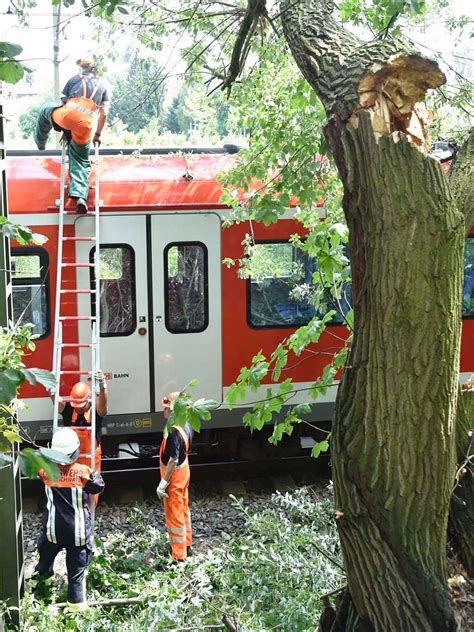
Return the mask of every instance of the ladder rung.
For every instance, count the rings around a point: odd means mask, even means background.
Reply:
[[[92,348],[94,344],[78,343],[64,343],[60,345],[63,348]]]
[[[91,371],[81,370],[62,370],[61,369],[60,374],[65,375],[91,375],[92,373]]]
[[[74,321],[83,320],[96,320],[96,317],[88,316],[60,316],[59,319],[60,321],[67,320],[76,320]]]
[[[95,294],[97,290],[85,289],[61,289],[59,293],[66,294],[64,293],[83,294]]]
[[[74,236],[72,237],[63,237],[63,240],[66,241],[95,241],[95,237],[81,236]]]
[[[78,268],[83,267],[94,267],[95,264],[91,263],[61,263],[61,266],[64,267],[76,267]]]
[[[79,399],[68,396],[60,396],[60,398],[62,401],[63,402],[77,402],[78,400]],[[81,403],[87,403],[92,402],[92,399],[90,398],[86,398],[84,399],[80,399]]]
[[[95,211],[89,211],[85,213],[84,212],[80,212],[76,210],[64,210],[64,214],[67,215],[71,215],[88,216],[95,215]]]

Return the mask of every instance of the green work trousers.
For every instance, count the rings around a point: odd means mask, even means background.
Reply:
[[[69,187],[69,197],[77,199],[80,198],[87,200],[91,167],[89,158],[89,154],[91,142],[83,145],[79,145],[73,141],[70,134],[70,130],[66,130],[55,124],[52,118],[52,112],[56,109],[61,106],[56,103],[49,103],[42,108],[39,114],[37,124],[33,136],[38,149],[43,150],[45,148],[49,133],[53,127],[58,131],[63,131],[68,139],[69,175],[70,180]]]

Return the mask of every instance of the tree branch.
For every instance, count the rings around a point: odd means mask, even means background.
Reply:
[[[222,86],[222,89],[227,89],[229,93],[233,84],[241,72],[248,52],[251,40],[256,28],[258,21],[261,17],[267,17],[266,0],[248,0],[248,5],[237,35],[232,54],[227,76]]]

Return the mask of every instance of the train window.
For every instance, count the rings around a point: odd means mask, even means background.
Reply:
[[[328,295],[324,305],[321,301],[318,310],[307,298],[312,282],[313,275],[317,268],[315,260],[288,242],[263,242],[254,244],[251,266],[251,275],[248,281],[248,324],[256,328],[271,328],[296,327],[307,324],[318,312],[323,314],[333,308],[338,312],[332,321],[333,325],[343,322],[343,314],[350,309],[351,300],[350,283],[345,284],[343,296],[338,305],[334,305],[334,300]]]
[[[462,298],[462,317],[474,317],[474,236],[472,236],[467,239],[465,249],[465,267],[464,282]]]
[[[47,337],[50,329],[49,286],[49,259],[46,251],[36,247],[27,247],[23,248],[12,248],[11,255],[12,282],[13,292],[13,311],[15,323],[22,324],[33,323],[32,333],[39,338]]]
[[[135,266],[134,251],[130,246],[122,244],[117,245],[108,244],[100,247],[100,329],[102,337],[109,337],[126,336],[132,334],[136,328],[135,274]],[[95,296],[92,294],[92,314],[95,315]],[[94,257],[95,249],[92,249],[90,259],[92,263]],[[91,270],[91,288],[94,287],[93,274]]]
[[[207,249],[205,245],[199,242],[176,242],[168,245],[165,250],[164,255],[165,290],[165,324],[168,330],[173,333],[194,333],[204,331],[208,324],[208,274]]]

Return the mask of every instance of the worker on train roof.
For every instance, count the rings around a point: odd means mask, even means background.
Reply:
[[[78,612],[86,607],[85,572],[92,558],[91,534],[92,528],[89,506],[89,494],[98,495],[104,490],[105,484],[100,474],[91,470],[88,466],[79,463],[80,444],[77,434],[70,428],[60,428],[55,433],[52,440],[51,449],[41,449],[49,459],[59,464],[60,478],[56,481],[51,481],[43,469],[39,471],[39,476],[44,483],[47,501],[43,516],[43,527],[38,543],[39,561],[30,582],[35,585],[52,583],[54,572],[54,561],[59,551],[66,548],[66,563],[68,578],[68,612]]]
[[[90,174],[89,152],[92,138],[94,144],[100,145],[100,136],[106,122],[109,103],[107,88],[103,80],[96,75],[96,65],[92,58],[83,58],[76,61],[80,69],[80,73],[70,78],[63,89],[62,105],[57,103],[49,103],[41,108],[34,134],[34,138],[37,148],[44,151],[49,133],[53,127],[57,131],[62,131],[64,140],[68,145],[70,183],[69,188],[69,197],[76,200],[77,210],[82,213],[86,213]]]
[[[161,479],[156,491],[159,498],[163,499],[166,529],[168,533],[172,557],[177,560],[184,560],[191,553],[192,540],[191,519],[188,498],[188,491],[190,479],[190,472],[188,455],[193,436],[193,430],[187,421],[184,428],[174,424],[169,434],[166,431],[166,426],[160,449],[160,469]],[[170,417],[174,403],[181,393],[173,392],[162,399],[164,416],[166,420]]]

